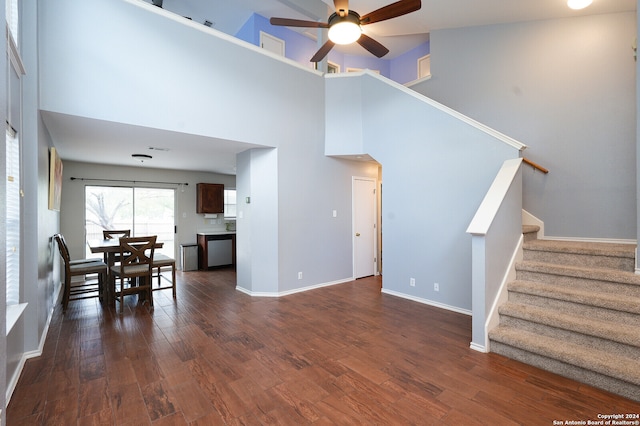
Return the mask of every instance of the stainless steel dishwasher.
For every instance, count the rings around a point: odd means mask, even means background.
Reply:
[[[208,261],[208,266],[211,267],[227,265],[231,265],[233,263],[232,254],[233,249],[231,237],[224,239],[212,239],[207,241]]]

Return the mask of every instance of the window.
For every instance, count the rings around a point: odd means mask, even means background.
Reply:
[[[18,21],[19,17],[18,12],[18,0],[6,0],[6,18],[8,30],[10,35],[11,35],[16,46],[18,46]]]
[[[233,190],[229,189],[230,190],[224,189],[224,218],[236,218],[236,191],[234,188]]]
[[[327,61],[327,72],[330,73],[340,73],[340,65],[336,63],[330,62],[332,61]]]
[[[9,125],[7,125],[6,138],[6,226],[6,305],[17,305],[19,301],[20,273],[20,147],[16,131]]]
[[[106,229],[117,230],[129,229],[132,236],[140,236],[157,235],[157,241],[163,243],[163,247],[156,251],[174,258],[175,222],[175,189],[130,187],[94,186],[85,186],[85,231],[87,240],[102,239],[102,231]],[[87,246],[86,257],[96,257],[90,251]]]

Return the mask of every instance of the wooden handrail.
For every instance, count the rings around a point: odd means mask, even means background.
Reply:
[[[524,157],[522,159],[524,163],[525,163],[531,166],[535,169],[539,170],[544,173],[546,174],[550,171],[549,170],[534,162]]]

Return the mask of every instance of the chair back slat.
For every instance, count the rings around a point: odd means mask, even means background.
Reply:
[[[65,269],[69,270],[68,269],[70,265],[70,257],[68,247],[65,240],[63,235],[58,233],[58,234],[53,235],[57,243],[60,254],[63,260],[65,265]]]
[[[147,264],[150,269],[153,262],[153,258],[157,236],[138,237],[121,237],[119,241],[120,243],[120,248],[121,262],[120,266],[123,273],[127,266],[136,265],[140,265]]]
[[[108,240],[106,239],[111,239],[125,237],[130,237],[130,230],[126,229],[128,230],[103,230],[103,239]]]

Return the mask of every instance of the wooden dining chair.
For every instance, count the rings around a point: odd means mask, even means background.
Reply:
[[[124,230],[103,230],[103,240],[107,240],[124,237],[130,237],[131,231],[128,229]],[[114,257],[114,262],[120,262],[120,257],[117,253]],[[108,255],[106,252],[104,255],[104,261],[108,264]]]
[[[76,300],[89,298],[98,296],[102,303],[107,295],[106,289],[107,275],[107,264],[99,259],[79,259],[71,260],[67,244],[62,234],[55,234],[54,237],[65,266],[65,272],[62,302],[63,310],[65,314],[70,300]],[[72,283],[72,277],[82,276],[83,280],[80,282]],[[87,277],[87,275],[97,275],[97,281]]]
[[[172,290],[174,300],[176,297],[176,264],[175,259],[169,257],[161,253],[155,253],[153,260],[153,267],[157,272],[158,286],[153,289],[154,291],[159,290],[171,288]],[[162,270],[167,268],[171,268],[172,277],[170,286],[166,285],[162,287]]]
[[[148,302],[150,309],[153,309],[152,278],[153,264],[153,260],[157,236],[148,236],[144,237],[121,237],[119,241],[121,261],[118,265],[111,266],[110,271],[112,275],[110,282],[111,290],[115,298],[120,300],[119,313],[123,314],[124,297],[133,294],[139,294],[140,298],[144,295],[145,299],[138,299]],[[116,289],[116,281],[120,283]]]
[[[130,237],[130,230],[126,229],[128,230],[103,230],[103,238],[106,239],[110,239],[124,237]]]

